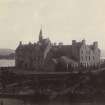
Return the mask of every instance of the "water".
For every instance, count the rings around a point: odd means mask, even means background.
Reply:
[[[17,99],[5,98],[0,98],[0,105],[105,105],[105,103],[100,103],[102,102],[98,103],[100,102],[96,103],[98,102],[92,102],[88,103],[90,102],[85,103],[84,101],[84,103],[80,103],[76,102],[75,103],[65,102],[51,102],[53,101],[49,102],[51,101],[47,102],[41,102],[40,100],[39,104],[37,101],[37,103],[33,102],[35,103],[29,101],[25,101]]]
[[[15,60],[13,60],[1,59],[0,62],[0,67],[8,67],[15,66]]]
[[[23,105],[23,101],[21,100],[16,99],[4,98],[0,98],[0,105]]]

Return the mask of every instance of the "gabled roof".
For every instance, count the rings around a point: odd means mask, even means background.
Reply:
[[[51,52],[52,50],[53,53],[55,58],[57,58],[58,56],[58,58],[62,56],[69,56],[70,58],[71,54],[71,45],[60,45],[62,46],[58,45],[56,46],[52,46]]]

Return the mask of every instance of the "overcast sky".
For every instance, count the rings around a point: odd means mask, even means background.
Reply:
[[[98,41],[99,42],[99,46],[101,49],[105,49],[105,0],[0,0],[0,48],[10,48],[15,49],[18,45],[19,41],[23,41],[24,43],[28,43],[29,41],[33,42],[38,40],[38,36],[41,25],[42,24],[43,29],[43,33],[45,37],[49,37],[50,38],[52,42],[62,42],[66,44],[71,44],[72,39],[75,39],[79,41],[83,39],[86,39],[88,44],[90,44],[94,41]]]

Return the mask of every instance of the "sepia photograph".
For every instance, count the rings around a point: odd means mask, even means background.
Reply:
[[[0,0],[0,105],[105,105],[105,0]]]

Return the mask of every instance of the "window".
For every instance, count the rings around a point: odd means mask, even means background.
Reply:
[[[91,59],[89,55],[89,61]]]
[[[81,56],[81,60],[83,60],[83,56]]]
[[[83,50],[81,50],[82,55],[83,54]]]
[[[87,56],[85,57],[86,59],[87,62]]]
[[[94,61],[94,57],[93,55],[93,59]]]

